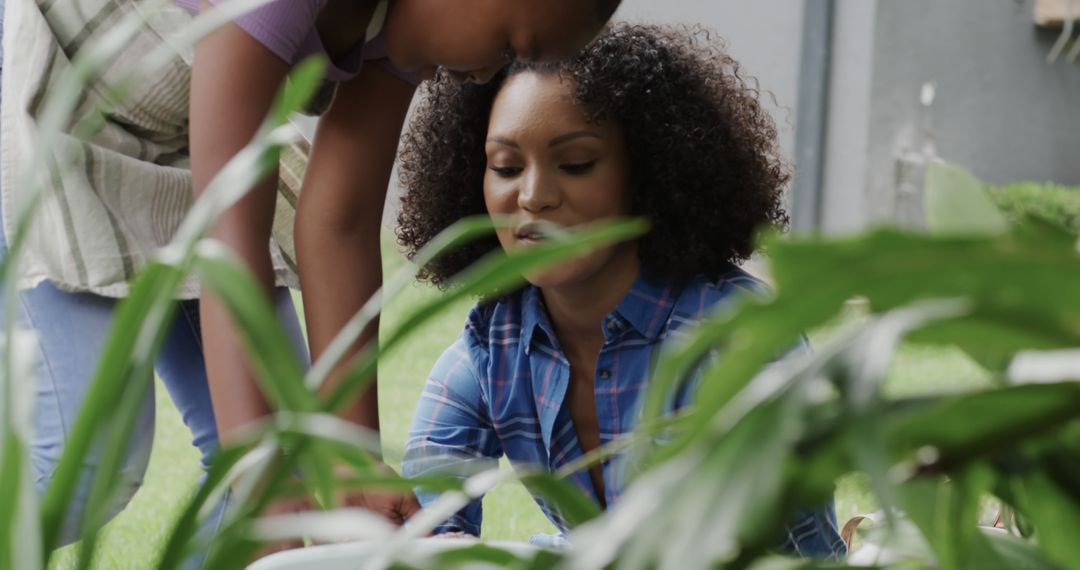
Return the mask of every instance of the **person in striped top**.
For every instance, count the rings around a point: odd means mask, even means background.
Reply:
[[[781,196],[789,175],[777,153],[774,125],[733,60],[708,40],[707,31],[688,33],[660,27],[616,25],[571,61],[550,65],[514,64],[487,85],[459,85],[442,79],[428,86],[404,143],[401,176],[404,191],[397,237],[411,256],[457,218],[485,213],[513,218],[512,227],[497,229],[495,239],[463,248],[423,269],[424,278],[446,287],[454,275],[490,250],[521,251],[547,240],[550,226],[576,227],[627,216],[643,216],[651,222],[649,234],[526,275],[526,286],[475,306],[459,339],[442,354],[427,380],[413,418],[403,466],[406,477],[451,473],[462,477],[493,466],[504,456],[517,468],[559,470],[589,452],[626,436],[636,427],[652,360],[659,346],[738,296],[764,294],[764,284],[737,266],[754,252],[754,232],[763,225],[786,226]],[[845,555],[831,504],[797,513],[780,548],[806,556],[837,559]],[[617,504],[625,486],[618,458],[569,474],[569,480],[602,508]],[[482,505],[476,500],[435,529],[437,533],[481,534]],[[695,389],[687,387],[673,397],[673,411],[692,403]],[[541,509],[561,531],[567,528],[558,512],[537,497]],[[431,503],[438,495],[420,489],[420,502]]]

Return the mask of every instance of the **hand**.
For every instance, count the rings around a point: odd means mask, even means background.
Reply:
[[[263,511],[261,517],[269,517],[303,512],[312,510],[312,503],[306,498],[281,498],[271,501]],[[280,541],[267,542],[258,550],[253,559],[258,559],[279,552],[296,548],[302,548],[305,544],[299,540],[284,540]]]
[[[357,490],[342,491],[336,504],[343,506],[361,508],[377,513],[396,525],[401,525],[422,508],[411,491],[375,489],[361,489]],[[307,498],[279,498],[271,502],[261,514],[265,517],[317,510],[313,502]],[[288,540],[268,543],[259,550],[255,557],[260,558],[285,550],[304,547],[303,542],[296,540]],[[336,476],[340,479],[349,479],[355,474],[351,467],[340,464],[334,468]],[[377,470],[388,475],[396,475],[393,469],[380,463]]]
[[[351,490],[344,493],[341,502],[346,506],[366,509],[381,515],[396,525],[402,525],[420,510],[421,506],[413,493],[409,491],[378,489],[369,489],[365,490]],[[347,478],[354,474],[351,467],[341,465],[336,471],[339,478]],[[377,470],[389,476],[396,475],[394,470],[384,464],[379,464]]]

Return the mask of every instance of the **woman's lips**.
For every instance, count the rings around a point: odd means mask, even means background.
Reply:
[[[549,222],[528,222],[518,227],[515,232],[515,237],[517,241],[528,244],[536,243],[549,240],[554,235],[563,230],[560,225]]]

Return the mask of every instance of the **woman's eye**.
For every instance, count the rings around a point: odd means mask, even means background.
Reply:
[[[519,173],[522,169],[519,167],[508,167],[490,166],[489,169],[493,172],[500,177],[507,178],[512,177]]]
[[[579,175],[584,174],[590,171],[596,163],[595,160],[586,162],[562,164],[560,168],[565,172],[572,175]]]

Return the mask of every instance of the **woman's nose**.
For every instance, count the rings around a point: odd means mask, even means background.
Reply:
[[[537,170],[531,170],[521,180],[521,186],[518,193],[518,204],[520,208],[530,212],[539,212],[556,208],[561,204],[561,197],[556,183]]]

